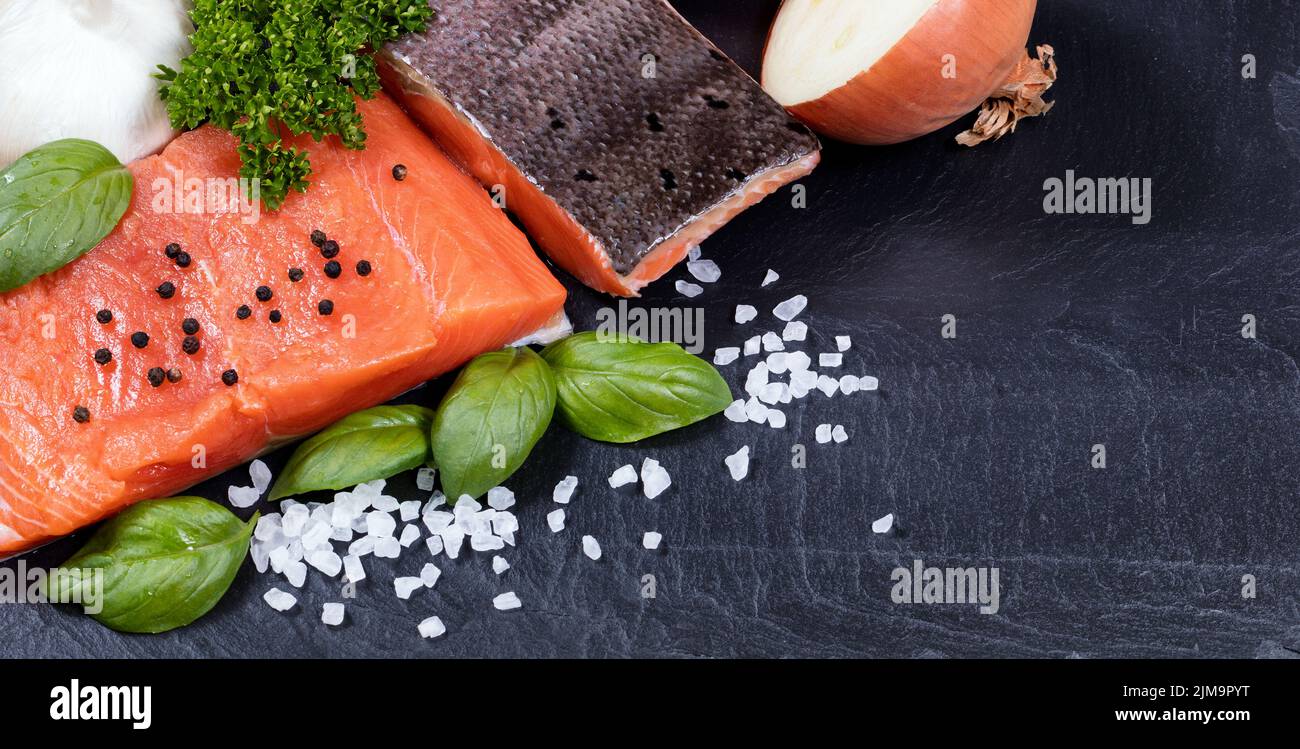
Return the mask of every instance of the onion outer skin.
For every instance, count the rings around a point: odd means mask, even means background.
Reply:
[[[884,145],[904,142],[941,129],[974,110],[1010,77],[1018,62],[1024,58],[1037,0],[943,0],[924,14],[915,26],[874,64],[843,85],[818,98],[787,107],[791,114],[819,133],[853,144]],[[957,78],[943,78],[944,55],[956,56]]]

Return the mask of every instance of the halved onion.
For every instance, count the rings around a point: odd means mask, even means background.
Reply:
[[[1036,97],[1051,84],[1037,85],[1045,77],[1055,78],[1049,49],[1041,61],[1028,60],[1025,50],[1037,0],[785,0],[770,31],[762,68],[762,86],[792,114],[822,134],[858,144],[889,144],[908,140],[940,129],[975,109],[991,95]],[[993,116],[1000,126],[981,136],[967,138],[967,145],[1011,131],[1020,117],[1039,114],[1051,106],[1039,100],[1023,106],[1007,106],[1008,117]],[[1032,77],[1033,87],[1017,86],[1007,95],[1013,72]]]

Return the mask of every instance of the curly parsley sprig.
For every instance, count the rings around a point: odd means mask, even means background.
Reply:
[[[374,60],[367,52],[405,33],[421,31],[434,13],[425,0],[195,0],[191,15],[196,31],[191,37],[193,52],[181,61],[179,71],[160,64],[161,93],[174,128],[192,129],[208,121],[233,133],[239,141],[242,177],[259,180],[261,198],[272,211],[280,207],[291,190],[306,192],[311,166],[304,151],[284,144],[282,134],[309,134],[317,141],[336,134],[347,148],[364,149],[366,136],[353,96],[372,99],[380,85]]]

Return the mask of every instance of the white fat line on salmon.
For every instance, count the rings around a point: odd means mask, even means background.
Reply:
[[[619,300],[617,307],[603,307],[597,311],[597,339],[603,342],[620,342],[632,339],[653,343],[664,342],[679,343],[687,352],[698,355],[703,351],[704,311],[702,307],[685,308],[677,307],[630,307],[626,300]]]
[[[56,686],[51,691],[50,717],[54,720],[131,720],[133,729],[142,730],[151,727],[151,686],[82,686],[78,679],[71,679],[69,686]]]
[[[239,214],[244,224],[255,224],[261,217],[260,180],[241,177],[186,177],[182,170],[173,170],[172,176],[155,178],[151,184],[153,195],[150,205],[154,212],[160,214],[171,214],[216,215]]]
[[[0,604],[40,604],[51,602],[81,605],[85,613],[91,615],[100,613],[103,607],[104,573],[103,568],[54,568],[28,567],[25,560],[19,559],[14,567],[0,567]],[[48,594],[52,590],[57,592],[53,598]]]

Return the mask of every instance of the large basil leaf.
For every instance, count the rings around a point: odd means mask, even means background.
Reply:
[[[542,355],[552,368],[557,383],[560,420],[569,428],[590,439],[618,443],[632,442],[694,423],[723,411],[732,401],[731,390],[712,365],[670,342],[653,344],[630,340],[603,339],[594,332],[584,332],[547,346]]]
[[[431,463],[429,432],[433,423],[434,411],[420,406],[403,405],[374,407],[348,416],[301,444],[291,457],[275,484],[270,495],[271,501],[319,490],[340,490],[368,481],[386,478]]]
[[[107,149],[91,141],[75,139],[53,141],[29,152],[0,172],[0,292],[17,288],[39,276],[58,269],[90,250],[112,231],[130,205],[133,188],[133,176]]]
[[[101,610],[91,616],[104,625],[123,632],[157,633],[188,625],[212,609],[225,593],[247,553],[257,515],[246,524],[222,506],[197,496],[147,501],[133,505],[105,523],[81,550],[63,564],[60,573],[50,577],[50,600],[60,601],[79,600],[83,605],[96,600],[94,569],[102,570]],[[80,599],[73,596],[72,570],[80,570]]]
[[[548,365],[531,349],[522,347],[480,355],[464,368],[439,406],[432,431],[433,452],[439,468],[444,492],[452,502],[463,494],[477,497],[502,482],[519,468],[549,425],[555,408],[556,385]]]

